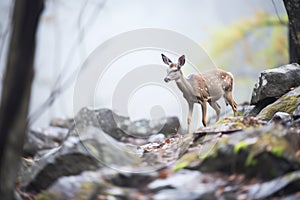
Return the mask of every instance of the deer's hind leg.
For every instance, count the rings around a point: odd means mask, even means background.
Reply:
[[[224,96],[226,103],[227,106],[229,104],[232,108],[234,115],[235,116],[237,116],[238,112],[237,114],[237,104],[233,98],[232,93],[232,91],[229,91],[225,92]]]
[[[216,114],[216,123],[219,119],[221,106],[220,108],[220,105],[216,102],[214,102],[210,101],[209,103],[211,107],[215,110]]]
[[[208,102],[204,101],[202,103],[201,101],[202,115],[202,123],[205,128],[207,125],[206,119],[207,105],[206,103]]]

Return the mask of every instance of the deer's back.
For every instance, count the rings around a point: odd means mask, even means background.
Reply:
[[[213,87],[218,86],[216,87],[222,86],[222,89],[227,91],[228,90],[232,89],[233,79],[233,78],[232,74],[221,69],[216,69],[205,72],[203,72],[202,75],[205,80],[205,81],[209,86]]]
[[[213,97],[212,101],[216,101],[217,100],[223,95],[225,91],[231,91],[232,89],[233,78],[231,74],[231,73],[225,71],[220,69],[215,69],[201,73],[197,73],[189,75],[189,80],[195,89],[196,94],[197,94],[204,97]]]

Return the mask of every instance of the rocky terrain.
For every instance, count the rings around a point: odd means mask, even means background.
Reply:
[[[145,120],[131,121],[128,117],[120,116],[108,109],[91,110],[85,107],[72,119],[53,119],[48,127],[30,131],[24,149],[24,155],[18,177],[15,194],[17,199],[58,200],[116,200],[127,199],[148,200],[152,199],[159,200],[233,199],[281,199],[292,200],[300,199],[300,66],[296,64],[290,64],[277,68],[263,71],[254,87],[249,105],[239,106],[239,117],[225,116],[216,123],[206,128],[200,128],[191,135],[186,134],[181,128],[179,120],[175,117],[169,117],[154,121]]]

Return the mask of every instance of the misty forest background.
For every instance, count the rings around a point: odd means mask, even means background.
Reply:
[[[140,28],[151,27],[173,30],[187,36],[201,45],[215,64],[233,73],[236,78],[234,94],[238,103],[249,101],[252,89],[260,70],[276,67],[286,63],[299,61],[299,19],[295,16],[299,16],[298,2],[292,1],[268,0],[240,1],[236,0],[224,1],[211,0],[199,1],[194,0],[184,1],[142,1],[92,0],[71,1],[51,0],[44,1],[22,0],[11,1],[6,0],[0,2],[0,57],[1,91],[0,125],[1,191],[9,195],[13,188],[19,157],[22,153],[22,145],[28,129],[45,126],[53,117],[70,117],[74,116],[72,104],[72,94],[78,70],[89,54],[104,41],[120,33]],[[105,98],[99,100],[99,104],[106,108],[108,104]],[[200,70],[207,63],[199,63]],[[288,23],[287,8],[291,23]],[[136,118],[143,117],[142,112]],[[160,57],[155,62],[160,63]]]

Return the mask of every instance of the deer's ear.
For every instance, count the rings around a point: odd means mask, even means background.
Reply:
[[[167,57],[163,54],[161,54],[163,62],[168,65],[172,63],[172,61]]]
[[[178,67],[182,67],[185,63],[185,57],[183,54],[178,60]]]

